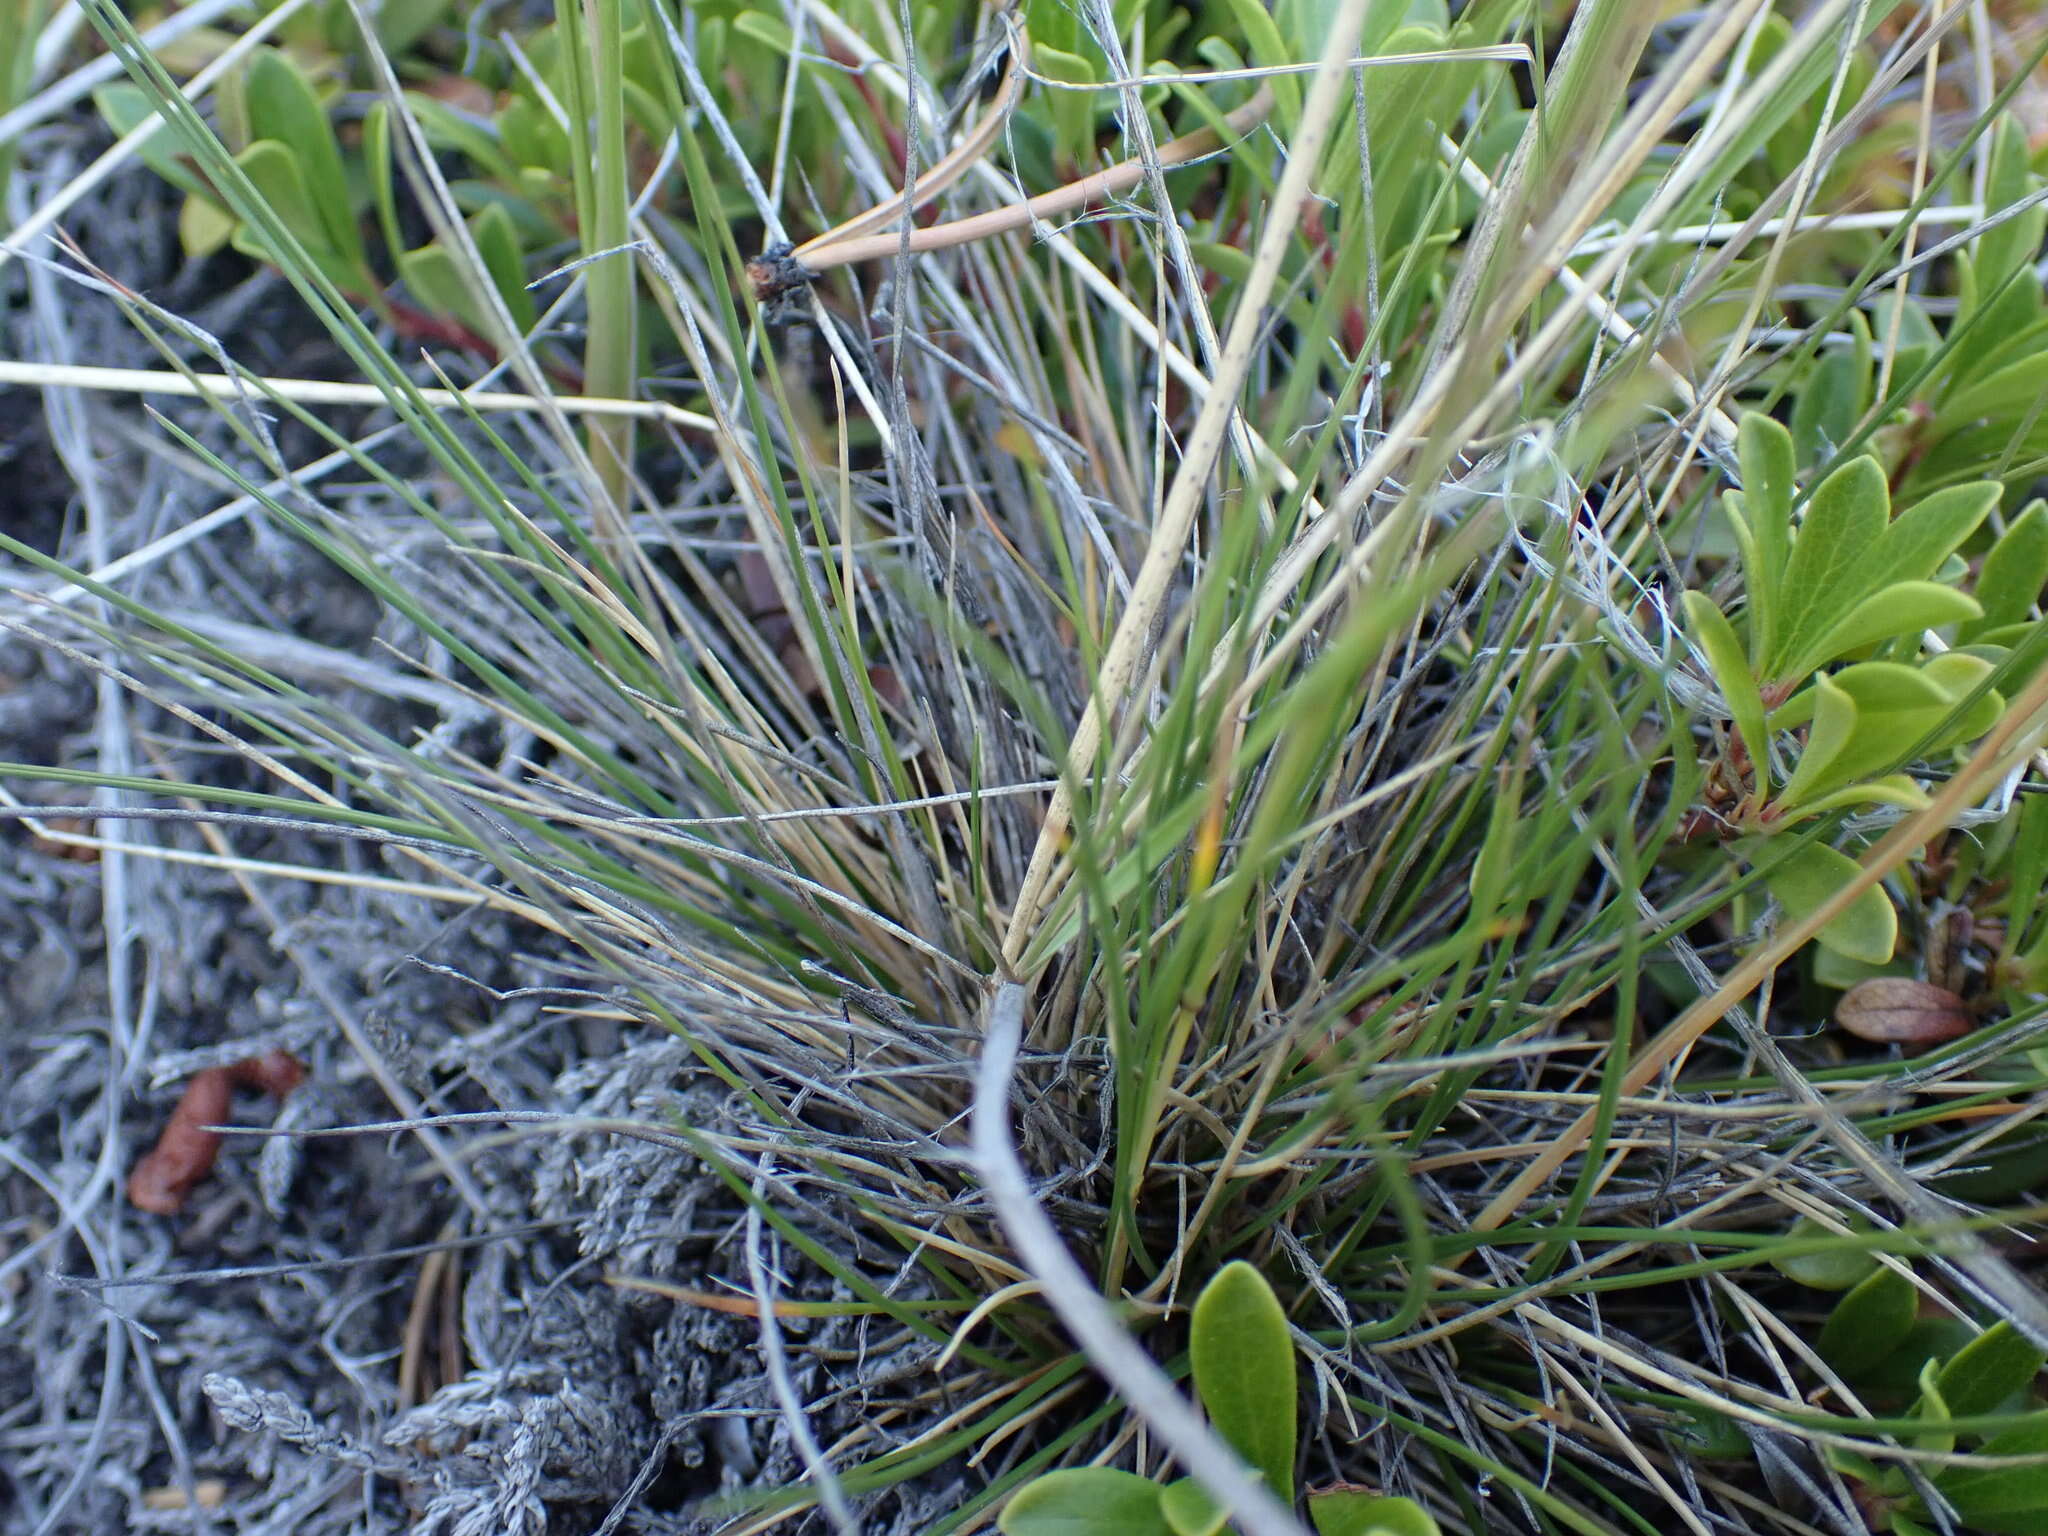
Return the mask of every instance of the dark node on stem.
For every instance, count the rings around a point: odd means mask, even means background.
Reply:
[[[771,306],[788,295],[808,286],[818,276],[794,257],[790,243],[782,242],[772,246],[747,263],[746,269],[756,300],[766,306]]]

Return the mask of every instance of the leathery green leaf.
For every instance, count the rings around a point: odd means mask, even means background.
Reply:
[[[1757,772],[1759,790],[1767,790],[1767,729],[1760,691],[1734,630],[1717,605],[1703,593],[1687,590],[1680,600],[1688,633],[1700,649]]]
[[[1413,1498],[1379,1495],[1356,1489],[1344,1488],[1309,1494],[1310,1516],[1319,1536],[1440,1536],[1440,1525]]]
[[[1792,662],[1794,671],[1804,672],[1871,645],[1903,635],[1967,622],[1982,615],[1977,600],[1951,587],[1929,580],[1898,581],[1866,596],[1818,639],[1810,651]]]
[[[1917,1292],[1909,1277],[1888,1265],[1882,1264],[1840,1298],[1823,1327],[1815,1345],[1821,1357],[1852,1382],[1895,1351],[1910,1329],[1917,1309]]]
[[[1744,526],[1737,536],[1743,543],[1745,584],[1749,601],[1753,663],[1760,665],[1771,652],[1779,620],[1779,599],[1791,546],[1792,509],[1796,488],[1796,457],[1793,438],[1786,428],[1765,414],[1746,412],[1738,428],[1738,461],[1744,482],[1737,511]]]
[[[1206,1284],[1192,1311],[1191,1351],[1194,1380],[1199,1397],[1217,1431],[1257,1471],[1282,1501],[1292,1500],[1297,1411],[1295,1351],[1284,1314],[1272,1290],[1258,1270],[1241,1260],[1226,1265]]]
[[[2048,584],[2048,503],[2037,499],[2029,504],[2008,526],[1984,559],[1973,591],[1983,611],[1981,619],[1960,628],[1958,637],[1964,644],[1988,631],[2025,620]]]
[[[361,237],[356,227],[340,149],[327,114],[304,73],[283,53],[274,49],[260,49],[247,66],[245,90],[251,141],[270,141],[284,146],[296,160],[325,244],[346,259],[361,263]],[[299,238],[309,245],[313,243],[302,230]]]
[[[1034,1479],[1009,1499],[999,1519],[998,1528],[1006,1536],[1176,1536],[1161,1509],[1159,1486],[1125,1470],[1095,1467],[1062,1469]]]
[[[1864,455],[1833,472],[1814,492],[1787,562],[1784,588],[1780,596],[1781,624],[1766,672],[1766,681],[1795,680],[1803,675],[1795,660],[1809,652],[1816,641],[1869,592],[1864,572],[1889,519],[1889,499],[1884,472],[1874,459]]]
[[[1905,581],[1919,582],[1933,575],[1945,559],[1971,536],[1997,504],[2002,490],[1996,482],[1982,481],[1951,487],[1928,495],[1898,515],[1885,530],[1877,548],[1869,578],[1873,585]]]
[[[1800,920],[1820,909],[1860,872],[1855,860],[1825,844],[1809,843],[1780,858],[1764,875],[1766,886],[1792,920]],[[1866,889],[1820,931],[1815,941],[1849,958],[1877,966],[1889,963],[1897,941],[1897,912],[1880,884]]]
[[[2048,1460],[2003,1467],[1973,1468],[1969,1457],[1934,1478],[1936,1487],[1961,1519],[1963,1529],[2020,1536],[2048,1532]],[[2048,1457],[2048,1414],[1993,1436],[1979,1448],[1984,1457]]]
[[[1951,1415],[1961,1417],[1998,1412],[2012,1397],[2025,1391],[2048,1361],[2048,1355],[2009,1324],[2001,1319],[1943,1365],[1936,1383]]]
[[[1792,776],[1774,802],[1782,810],[1787,810],[1841,782],[1835,771],[1837,760],[1848,750],[1858,731],[1857,701],[1831,678],[1821,677],[1802,701],[1810,711],[1811,727],[1803,750]]]
[[[1160,1506],[1164,1517],[1176,1536],[1214,1536],[1223,1529],[1228,1513],[1194,1478],[1182,1478],[1160,1489]]]

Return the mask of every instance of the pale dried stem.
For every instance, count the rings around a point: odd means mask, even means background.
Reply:
[[[1010,25],[1010,62],[996,98],[959,144],[920,177],[911,191],[870,208],[796,248],[791,256],[805,266],[817,270],[816,259],[825,249],[870,233],[918,210],[957,182],[991,149],[1019,100],[1028,68],[1028,38],[1022,27]],[[897,237],[890,234],[884,257],[897,249]]]
[[[1358,35],[1365,9],[1364,0],[1347,0],[1331,23],[1322,62],[1303,108],[1299,128],[1269,210],[1252,266],[1226,334],[1212,389],[1190,431],[1127,606],[1103,658],[1096,684],[1069,746],[1062,784],[1052,798],[1017,899],[1003,947],[1005,960],[1015,964],[1034,929],[1072,813],[1071,779],[1092,773],[1107,713],[1118,709],[1161,616],[1230,421],[1266,319],[1265,306],[1296,233],[1297,217],[1338,110],[1350,38]]]
[[[837,266],[888,258],[905,249],[914,254],[941,250],[1010,233],[1109,202],[1130,192],[1150,172],[1146,161],[1136,157],[1035,197],[957,220],[914,230],[837,238],[837,232],[798,249],[791,256],[813,275]],[[1156,164],[1170,169],[1216,152],[1257,125],[1273,107],[1271,88],[1263,87],[1224,119],[1223,131],[1206,127],[1157,148]],[[900,211],[900,200],[885,209],[892,214]]]

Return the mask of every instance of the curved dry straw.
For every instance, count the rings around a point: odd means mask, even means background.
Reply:
[[[1012,25],[1010,62],[996,99],[965,138],[909,190],[788,251],[770,251],[748,265],[757,298],[764,300],[815,279],[831,268],[890,256],[899,252],[922,253],[978,241],[1050,221],[1127,194],[1156,167],[1168,170],[1214,153],[1254,128],[1270,112],[1275,97],[1265,84],[1216,127],[1206,127],[1161,145],[1152,157],[1134,157],[1027,200],[921,229],[893,232],[882,227],[921,208],[962,177],[990,149],[1018,102],[1028,71],[1028,40],[1022,28]]]

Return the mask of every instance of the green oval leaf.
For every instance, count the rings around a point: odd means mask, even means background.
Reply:
[[[1919,749],[1924,752],[1941,751],[1983,735],[1995,725],[2005,710],[2005,698],[1994,688],[1976,692],[1997,668],[1985,657],[1956,649],[1927,661],[1920,670],[1945,693],[1954,717]]]
[[[2038,293],[2029,296],[2034,314],[2021,317],[2012,328],[2001,327],[2000,333],[1989,337],[1980,355],[1970,357],[1968,365],[1971,378],[1988,378],[2019,360],[2037,355],[2048,349],[2048,318],[2038,317],[2039,297]],[[1986,316],[1985,325],[1998,323],[2000,316],[1994,314]],[[1958,342],[1957,351],[1966,343]]]
[[[1818,680],[1813,691],[1812,726],[1806,751],[1781,798],[1781,809],[1810,809],[1811,802],[1837,789],[1887,771],[1908,754],[1933,751],[1989,728],[2003,706],[1995,694],[1984,695],[1958,714],[1958,704],[1991,671],[1988,661],[1959,652],[1951,652],[1918,668],[1890,662],[1864,662]]]
[[[1791,661],[1792,671],[1802,675],[1862,648],[1903,635],[1969,621],[1981,617],[1981,607],[1973,597],[1937,582],[1916,579],[1896,582],[1866,596],[1820,636],[1807,652]]]
[[[1805,675],[1790,665],[1870,591],[1864,568],[1889,522],[1889,498],[1884,473],[1875,459],[1865,455],[1837,469],[1814,491],[1790,554],[1780,604],[1782,624],[1770,663],[1765,668],[1767,680],[1786,680]]]
[[[1946,1362],[1937,1379],[1938,1392],[1953,1416],[1962,1417],[1999,1412],[2010,1399],[2026,1391],[2048,1359],[2048,1355],[2018,1332],[2009,1322],[2000,1320]]]
[[[506,307],[516,329],[523,334],[531,329],[535,320],[535,308],[532,294],[526,289],[524,258],[514,221],[502,204],[493,203],[482,210],[471,222],[471,231],[484,266]],[[487,327],[482,334],[490,335]]]
[[[1872,346],[1868,327],[1860,313],[1852,310],[1847,318],[1851,331],[1851,345],[1830,347],[1816,360],[1793,408],[1792,429],[1796,453],[1802,463],[1829,459],[1848,439],[1870,403]]]
[[[1999,431],[2006,430],[2004,424],[2028,415],[2048,390],[2048,354],[2037,354],[2017,360],[1956,391],[1940,408],[1932,431],[1944,437],[1971,423],[1986,422]]]
[[[234,158],[262,199],[321,273],[344,293],[361,294],[369,285],[367,272],[361,260],[351,258],[327,242],[325,223],[314,210],[296,157],[281,144],[266,140],[254,143]],[[287,265],[282,252],[272,250],[267,239],[250,225],[238,225],[232,241],[237,249],[280,266]]]
[[[244,92],[251,141],[270,141],[286,148],[295,160],[325,244],[343,258],[360,265],[363,254],[340,149],[327,114],[304,73],[280,50],[263,48],[248,63]],[[305,233],[295,229],[304,244],[313,245]]]
[[[1754,765],[1760,792],[1768,789],[1768,737],[1760,691],[1734,630],[1718,606],[1702,592],[1686,591],[1680,601],[1688,635],[1698,645]]]
[[[195,194],[186,196],[180,208],[178,227],[181,247],[188,257],[199,259],[212,254],[228,244],[238,226],[235,216],[210,197]]]
[[[202,178],[194,173],[191,163],[198,154],[177,121],[167,121],[136,150],[140,158],[153,172],[186,193],[219,201]],[[112,133],[123,137],[156,113],[153,101],[141,87],[122,80],[94,91],[93,102]]]
[[[1816,1289],[1832,1291],[1848,1291],[1878,1268],[1878,1260],[1865,1248],[1845,1245],[1786,1255],[1771,1254],[1767,1260],[1778,1272],[1797,1283]],[[1811,1219],[1802,1217],[1791,1227],[1788,1237],[1799,1240],[1834,1239],[1841,1236]],[[1866,1224],[1859,1220],[1853,1224],[1861,1231]]]
[[[1970,1325],[1952,1317],[1917,1318],[1893,1353],[1868,1372],[1858,1389],[1872,1395],[1906,1397],[1919,1390],[1922,1372],[1928,1362],[1946,1359],[1965,1346],[1975,1334]]]
[[[1342,1488],[1309,1494],[1310,1516],[1319,1536],[1440,1536],[1440,1526],[1413,1498],[1379,1495],[1356,1489]]]
[[[1865,1376],[1898,1349],[1911,1327],[1917,1311],[1918,1293],[1909,1278],[1890,1266],[1881,1264],[1839,1299],[1815,1342],[1821,1357],[1852,1382]]]
[[[397,269],[415,301],[423,308],[438,315],[454,318],[475,330],[474,310],[460,264],[448,250],[436,241],[420,248],[402,253],[396,260]]]
[[[407,0],[406,4],[386,4],[376,14],[376,25],[380,43],[386,52],[395,56],[402,55],[427,32],[447,19],[453,0]]]
[[[1894,519],[1879,542],[1868,577],[1873,585],[1921,581],[1933,576],[1945,560],[1972,535],[2000,500],[2001,488],[1995,481],[1982,481],[1937,491],[1912,505]]]
[[[2014,217],[1992,225],[1978,237],[1971,252],[1985,291],[1992,291],[2024,263],[2030,263],[2038,256],[2048,224],[2048,209],[2037,204]],[[2041,184],[2032,170],[2027,131],[2010,111],[2001,115],[1992,131],[1983,202],[1987,210],[2002,210],[2026,199]]]
[[[2048,452],[2048,410],[2035,415],[2027,408],[1985,423],[1968,426],[1939,439],[1907,472],[1902,494],[1935,488],[1996,473],[2011,477],[2010,483],[2024,483],[2034,478],[2029,466],[2032,460]]]
[[[1754,524],[1755,514],[1744,492],[1730,490],[1722,498],[1723,514],[1733,536],[1745,579],[1745,605],[1751,642],[1750,655],[1758,660],[1769,654],[1772,640],[1772,623],[1775,617],[1772,580],[1759,574],[1768,562]]]
[[[570,150],[566,131],[541,106],[525,96],[515,96],[498,115],[497,126],[505,154],[515,167],[549,168],[570,165]]]
[[[1798,921],[1819,910],[1860,872],[1855,860],[1823,843],[1809,843],[1793,850],[1765,873],[1765,884],[1792,920]],[[1890,961],[1897,941],[1897,913],[1881,885],[1874,885],[1861,893],[1816,935],[1816,942],[1847,957],[1876,966]]]
[[[2013,520],[1985,557],[1973,590],[1984,613],[1981,619],[1962,627],[1957,638],[1965,644],[1996,628],[2026,621],[2048,583],[2048,502],[2034,500]]]
[[[2048,1531],[2048,1460],[2013,1467],[1974,1469],[1967,1458],[1962,1464],[1935,1477],[1935,1485],[1953,1507],[1965,1529],[2014,1536],[2027,1536]],[[2012,1457],[2048,1457],[2048,1414],[1989,1438],[1980,1449],[1985,1456]]]
[[[1085,91],[1056,90],[1049,92],[1046,106],[1056,138],[1057,153],[1063,161],[1077,165],[1085,159],[1095,133],[1098,103],[1094,95]],[[1050,80],[1079,85],[1093,84],[1101,79],[1101,72],[1090,57],[1057,49],[1034,46],[1032,53],[1033,67]]]
[[[1792,434],[1781,424],[1761,412],[1748,412],[1739,423],[1737,446],[1746,512],[1757,539],[1760,560],[1757,568],[1749,573],[1752,583],[1760,576],[1773,585],[1782,576],[1792,540],[1792,511],[1796,490],[1796,452]]]
[[[1292,1502],[1297,1411],[1295,1353],[1283,1310],[1263,1275],[1240,1259],[1225,1266],[1206,1284],[1193,1309],[1191,1336],[1192,1367],[1197,1394],[1219,1434],[1258,1472],[1283,1502]]]
[[[1673,1427],[1675,1438],[1695,1455],[1714,1460],[1749,1460],[1754,1454],[1753,1444],[1733,1419],[1717,1410],[1701,1405],[1690,1405],[1678,1412]]]
[[[1223,1529],[1228,1513],[1194,1478],[1182,1478],[1160,1490],[1159,1502],[1164,1518],[1176,1536],[1214,1536]]]
[[[368,179],[381,233],[389,259],[395,262],[404,247],[404,240],[400,230],[395,193],[390,108],[389,101],[380,99],[372,103],[365,113],[362,125],[362,153],[365,172]]]
[[[1025,1485],[1006,1503],[997,1527],[1006,1536],[1177,1536],[1162,1511],[1159,1486],[1130,1472],[1107,1468],[1070,1468],[1048,1473]]]
[[[1804,801],[1843,781],[1846,776],[1835,771],[1835,766],[1857,735],[1858,715],[1855,699],[1832,679],[1822,676],[1799,702],[1811,721],[1806,743],[1793,774],[1774,803],[1781,813],[1794,809]]]

